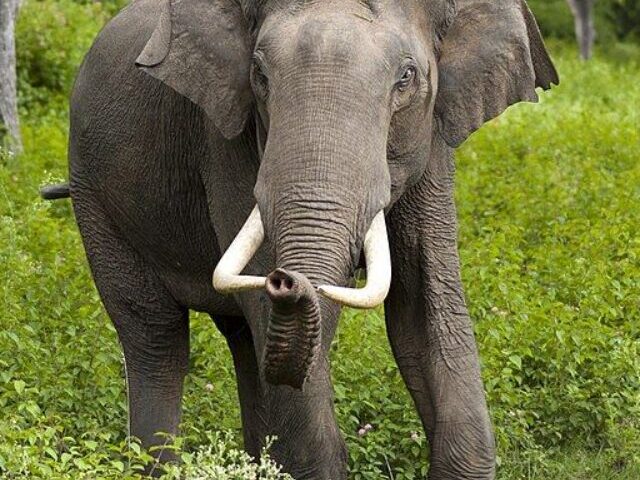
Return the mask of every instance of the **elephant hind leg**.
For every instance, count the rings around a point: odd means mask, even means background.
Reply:
[[[155,272],[121,236],[98,205],[91,201],[74,198],[74,208],[93,276],[100,295],[107,311],[112,320],[124,351],[129,405],[129,433],[142,441],[145,448],[167,444],[168,438],[157,433],[174,435],[178,433],[183,383],[188,368],[189,346],[188,310],[177,304]],[[175,459],[172,451],[160,448],[154,452],[161,462]],[[149,467],[159,473],[158,468]]]

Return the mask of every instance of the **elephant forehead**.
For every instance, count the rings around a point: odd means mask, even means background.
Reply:
[[[411,53],[411,41],[406,29],[397,28],[395,24],[349,10],[329,11],[325,9],[312,8],[295,14],[280,15],[265,23],[258,39],[257,48],[271,53],[274,61],[285,61],[288,66],[310,64],[333,64],[337,66],[355,65],[374,67],[387,70],[401,58]]]
[[[354,49],[369,48],[373,46],[370,39],[372,32],[356,17],[349,18],[342,14],[333,14],[329,15],[315,16],[309,15],[301,19],[295,41],[295,49],[297,55],[312,57],[330,54],[335,57],[344,58],[352,57]]]

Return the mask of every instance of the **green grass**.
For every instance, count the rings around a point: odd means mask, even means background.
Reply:
[[[468,302],[479,340],[485,382],[499,447],[499,479],[640,479],[640,241],[637,230],[640,223],[640,88],[636,46],[616,46],[589,63],[577,63],[575,50],[555,43],[553,49],[563,85],[543,95],[540,105],[519,105],[482,129],[459,151],[457,162],[461,257]],[[136,446],[126,444],[126,406],[121,350],[94,288],[68,201],[45,203],[38,199],[38,186],[66,176],[67,115],[63,92],[69,75],[60,75],[60,91],[28,86],[23,87],[22,116],[26,153],[20,157],[0,156],[0,370],[0,478],[82,479],[131,477],[140,461]],[[391,469],[395,479],[423,478],[427,465],[426,440],[391,355],[379,312],[344,312],[332,353],[338,418],[349,445],[352,479],[389,478]],[[186,384],[183,433],[185,451],[201,450],[212,442],[212,432],[232,432],[225,441],[231,448],[242,442],[232,363],[221,336],[207,317],[193,314],[191,372]],[[40,40],[25,34],[25,45],[39,49]],[[367,423],[374,427],[366,436],[358,436],[357,430]],[[44,59],[41,68],[56,68],[58,60]],[[23,66],[22,79],[34,78]]]

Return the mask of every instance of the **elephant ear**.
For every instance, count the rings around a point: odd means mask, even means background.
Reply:
[[[251,53],[249,30],[238,3],[231,0],[163,0],[164,4],[157,26],[135,63],[141,69],[169,86],[201,107],[227,139],[233,138],[242,132],[253,101],[249,80],[249,72]]]
[[[536,21],[524,0],[457,0],[457,14],[443,41],[439,63],[439,88],[435,108],[435,112],[441,134],[449,146],[457,147],[472,133],[486,122],[502,113],[508,106],[521,101],[537,102],[536,86],[549,89],[552,83],[559,84],[558,75],[547,53]]]

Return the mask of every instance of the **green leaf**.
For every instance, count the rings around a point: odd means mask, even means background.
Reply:
[[[511,355],[509,358],[510,363],[517,367],[519,369],[521,369],[522,365],[522,361],[520,356],[516,355]]]
[[[24,392],[26,385],[26,383],[24,381],[20,380],[15,380],[13,383],[14,388],[16,392],[20,395]]]

